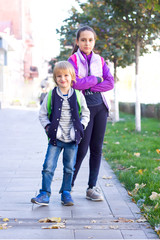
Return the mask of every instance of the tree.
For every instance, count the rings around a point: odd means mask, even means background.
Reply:
[[[81,3],[78,1],[81,9],[81,13],[78,13],[73,7],[71,17],[65,20],[65,21],[68,25],[61,27],[61,30],[57,32],[60,33],[62,43],[65,45],[71,43],[67,40],[70,38],[69,34],[73,36],[73,32],[75,35],[75,26],[78,26],[77,23],[80,25],[88,25],[94,28],[97,34],[98,38],[96,42],[95,51],[114,64],[114,75],[115,83],[114,92],[114,96],[115,112],[114,121],[119,121],[119,107],[117,93],[117,67],[124,67],[128,65],[133,62],[133,53],[130,47],[127,47],[128,43],[125,38],[125,34],[123,31],[122,27],[119,27],[117,22],[113,17],[113,10],[110,5],[106,4],[104,0],[97,1],[95,0],[90,0],[86,3]],[[65,42],[62,35],[65,31]],[[62,53],[64,53],[64,49]]]
[[[114,10],[114,16],[120,24],[125,30],[128,34],[128,38],[131,43],[135,53],[135,89],[136,93],[135,116],[135,120],[136,130],[140,132],[141,130],[141,108],[140,104],[139,83],[139,76],[138,72],[139,68],[139,56],[144,53],[148,52],[148,45],[153,43],[153,42],[158,36],[160,28],[160,13],[159,15],[160,8],[158,0],[126,0],[122,1],[116,0],[109,0],[110,3]]]
[[[77,9],[72,9],[71,17],[66,20],[66,26],[65,26],[67,38],[73,36],[72,34],[68,36],[70,30],[74,29],[71,33],[75,32],[75,26],[82,24],[87,24],[95,29],[99,38],[96,43],[96,49],[104,58],[109,60],[114,63],[114,70],[115,83],[117,78],[116,70],[118,66],[124,67],[135,61],[135,81],[136,97],[135,116],[136,130],[141,132],[141,118],[139,92],[138,67],[139,56],[140,56],[147,52],[148,50],[147,46],[153,42],[158,36],[160,25],[159,4],[158,0],[98,0],[100,1],[93,0],[89,0],[85,3],[81,3],[77,0],[83,12],[79,13],[75,10]],[[65,44],[70,44],[67,39]],[[117,102],[115,101],[116,106],[118,106]],[[116,83],[115,85],[115,92],[116,90]],[[116,91],[115,93],[115,99],[116,97]]]

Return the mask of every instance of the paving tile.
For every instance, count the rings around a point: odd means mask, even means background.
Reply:
[[[123,239],[121,232],[118,230],[93,230],[88,229],[84,230],[76,230],[75,233],[75,239]]]
[[[121,232],[123,236],[124,239],[147,239],[147,237],[145,233],[143,232],[145,231],[139,230],[135,230],[137,231],[131,230],[121,230]]]
[[[24,229],[10,228],[6,230],[2,230],[0,235],[0,239],[64,239],[65,236],[65,239],[74,239],[74,233],[72,230],[60,229],[41,229],[39,226],[39,229]]]

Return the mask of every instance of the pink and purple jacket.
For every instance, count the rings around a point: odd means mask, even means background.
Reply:
[[[107,95],[107,91],[112,90],[114,86],[114,79],[110,72],[109,68],[104,60],[100,55],[96,54],[92,51],[91,55],[90,56],[90,62],[89,69],[88,69],[88,65],[87,58],[84,54],[83,55],[79,49],[77,49],[79,50],[72,55],[71,55],[68,60],[73,66],[75,70],[76,76],[76,83],[74,83],[72,87],[76,89],[84,91],[84,90],[89,89],[93,92],[100,92],[104,103],[109,111],[110,109],[110,103],[109,99]],[[103,77],[104,81],[100,83],[98,83],[98,81],[97,77]],[[88,70],[91,70],[90,71],[90,75],[88,76]]]

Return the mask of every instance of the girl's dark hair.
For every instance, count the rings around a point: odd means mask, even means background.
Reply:
[[[95,30],[94,32],[93,28],[92,28],[87,25],[80,27],[77,32],[76,35],[76,40],[79,40],[81,32],[86,31],[91,31],[94,35],[95,40],[97,36],[96,35]],[[73,55],[76,51],[77,53],[78,48],[79,48],[77,44],[75,44],[73,49],[72,53]]]

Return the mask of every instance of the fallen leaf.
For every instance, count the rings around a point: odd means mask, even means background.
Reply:
[[[53,222],[60,223],[61,222],[61,218],[59,217],[51,217],[53,218],[48,218],[40,219],[38,222],[42,223],[43,221],[44,223]]]
[[[7,218],[3,218],[3,222],[9,222],[9,219]]]
[[[114,184],[110,184],[106,183],[105,186],[108,187],[112,187],[113,185]]]
[[[131,169],[138,168],[136,167],[135,167],[131,165],[131,166],[125,169],[126,171]]]
[[[157,168],[154,169],[160,171],[160,167],[159,165]]]
[[[110,229],[118,229],[120,227],[113,225],[109,226]]]
[[[128,195],[131,196],[133,196],[131,192],[129,191],[128,190]]]
[[[94,220],[91,220],[91,223],[96,223],[98,221]]]
[[[128,222],[134,222],[134,220],[133,219],[119,218],[116,220],[113,221],[116,222],[123,222],[121,223]]]
[[[91,229],[93,227],[89,226],[84,226],[85,229]]]
[[[159,207],[159,203],[157,203],[154,208],[155,209],[157,209]]]
[[[138,152],[133,154],[135,155],[133,156],[140,157],[140,153]]]
[[[142,216],[141,218],[140,216],[140,218],[135,221],[139,223],[143,222],[147,222],[147,219],[146,218]]]
[[[54,224],[49,226],[42,226],[42,229],[54,229],[65,228],[65,224],[61,223],[56,223],[58,224]]]
[[[156,149],[156,151],[159,155],[160,153],[160,149]]]
[[[133,197],[132,200],[131,198],[132,202],[136,203],[135,199]]]
[[[108,177],[104,175],[102,178],[105,179],[112,179],[112,176],[108,176]]]
[[[149,196],[150,200],[154,200],[152,201],[156,200],[159,200],[160,198],[160,194],[159,194],[155,192],[151,192],[153,193]]]
[[[144,170],[140,169],[135,173],[138,174],[142,175]]]
[[[0,224],[0,230],[11,228],[13,226],[8,226],[8,224],[6,223],[2,224]]]

